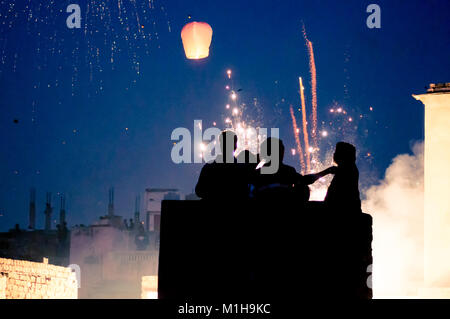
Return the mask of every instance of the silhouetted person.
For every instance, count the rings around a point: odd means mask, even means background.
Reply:
[[[249,186],[249,192],[252,192],[252,188],[256,181],[258,172],[256,169],[258,162],[259,156],[255,154],[248,150],[244,150],[239,153],[237,157],[237,164],[243,166],[243,175],[242,177],[246,182]]]
[[[276,137],[269,137],[261,144],[260,151],[261,162],[258,166],[254,195],[257,200],[255,206],[263,212],[262,216],[267,216],[267,212],[272,212],[277,217],[271,218],[262,218],[253,221],[252,230],[254,237],[259,239],[253,242],[251,252],[252,256],[251,261],[255,270],[249,271],[256,279],[257,290],[263,291],[268,286],[274,291],[284,292],[289,283],[299,280],[298,270],[301,266],[299,259],[292,252],[296,250],[299,230],[303,227],[312,227],[303,223],[305,207],[310,195],[309,185],[322,176],[326,175],[328,171],[321,172],[317,174],[302,176],[292,167],[283,163],[285,151],[284,143]],[[274,169],[262,171],[264,167]],[[268,235],[269,229],[274,237]]]
[[[338,165],[334,170],[335,175],[329,187],[324,202],[325,200],[326,207],[333,212],[349,212],[353,213],[361,212],[361,204],[358,186],[359,173],[356,164],[356,150],[354,146],[348,143],[342,142],[338,142],[333,156],[334,162]]]
[[[248,197],[248,181],[246,175],[246,166],[238,164],[234,154],[237,147],[237,135],[229,130],[225,130],[219,137],[219,141],[221,152],[214,161],[205,164],[202,169],[195,190],[196,195],[203,199],[219,199],[222,201],[229,201]]]
[[[248,150],[242,150],[237,157],[237,162],[239,163],[243,163],[248,164],[252,166],[256,169],[256,167],[258,163],[258,156]]]
[[[269,165],[273,155],[271,149],[273,143],[278,143],[279,165],[278,171],[273,174],[264,174],[258,170],[258,180],[256,184],[256,192],[261,194],[270,193],[287,196],[295,196],[295,198],[303,203],[309,200],[310,192],[308,185],[312,184],[318,179],[332,172],[332,168],[329,168],[318,173],[306,175],[302,175],[296,172],[295,168],[292,167],[283,163],[285,148],[283,142],[279,139],[273,137],[269,137],[261,144],[261,149],[267,150],[261,158],[265,163],[264,165]]]
[[[295,168],[292,167],[283,163],[285,148],[281,140],[271,137],[265,140],[261,145],[261,162],[258,166],[258,177],[255,186],[255,194],[261,197],[268,194],[289,196],[293,195],[295,186],[300,179],[300,175],[296,172]],[[272,143],[278,143],[278,170],[273,174],[265,173],[261,170],[264,166],[268,167],[275,164],[274,162],[276,154],[272,150]],[[295,190],[302,198],[309,198],[309,191],[303,185],[299,185]]]

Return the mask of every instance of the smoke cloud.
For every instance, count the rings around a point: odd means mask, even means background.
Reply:
[[[412,148],[412,154],[402,154],[395,157],[385,173],[384,179],[364,192],[365,199],[362,204],[363,211],[373,215],[373,273],[372,277],[374,298],[418,296],[417,289],[422,286],[423,278],[423,226],[424,204],[424,153],[423,142],[416,142]]]

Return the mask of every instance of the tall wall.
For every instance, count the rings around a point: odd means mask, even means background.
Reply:
[[[310,202],[303,206],[297,198],[275,193],[261,199],[208,202],[200,201],[163,201],[158,271],[158,299],[193,299],[226,298],[230,296],[237,298],[259,298],[267,300],[281,298],[294,302],[298,299],[372,299],[370,271],[372,260],[372,217],[368,214],[327,209],[323,202]]]
[[[71,268],[63,267],[42,263],[19,260],[0,258],[0,298],[13,299],[77,299],[78,293],[78,286],[75,274]]]
[[[449,132],[450,110],[450,85],[446,91],[430,91],[436,92],[413,96],[425,105],[425,130],[424,185],[424,267],[425,288],[450,288],[450,248],[449,244],[450,234],[448,227],[450,223],[450,202],[448,198],[448,181],[450,177],[450,136]]]

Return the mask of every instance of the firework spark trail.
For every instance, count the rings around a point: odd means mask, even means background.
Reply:
[[[311,166],[310,152],[309,141],[308,131],[307,126],[306,107],[304,93],[304,88],[302,84],[302,79],[303,78],[299,77],[299,83],[301,102],[302,109],[302,113],[303,133],[305,146],[306,156],[306,164],[307,172],[310,172]]]
[[[236,153],[237,154],[244,150],[248,150],[255,154],[259,153],[259,146],[262,141],[267,138],[266,133],[259,131],[262,121],[262,111],[256,98],[254,98],[251,104],[242,103],[238,93],[240,90],[235,91],[233,81],[232,72],[229,68],[226,73],[227,75],[227,85],[225,86],[228,96],[228,102],[225,107],[228,114],[225,115],[225,129],[230,129],[236,133],[238,138],[238,141]],[[213,122],[213,126],[217,126],[217,122]],[[251,111],[248,114],[247,111]],[[249,108],[250,104],[252,107]]]
[[[317,90],[316,69],[314,55],[313,46],[312,42],[308,40],[306,33],[305,27],[303,25],[303,34],[306,44],[308,51],[309,61],[309,65],[311,76],[311,84],[312,106],[312,129],[311,134],[314,145],[316,149],[318,144],[317,141]]]
[[[302,173],[305,172],[305,164],[304,160],[303,153],[299,136],[299,131],[294,113],[294,111],[292,105],[290,105],[290,112],[292,120],[294,132],[295,139],[297,146],[297,151],[299,156],[301,167]]]

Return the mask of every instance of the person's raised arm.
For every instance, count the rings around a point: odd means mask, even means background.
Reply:
[[[335,174],[337,169],[337,167],[336,166],[332,166],[320,172],[312,174],[304,175],[303,178],[304,182],[308,185],[312,184],[317,180],[329,174]]]

